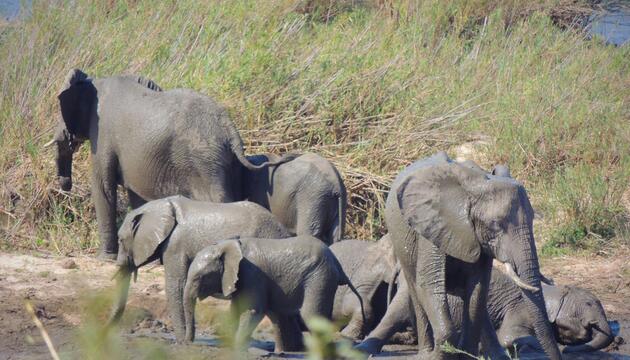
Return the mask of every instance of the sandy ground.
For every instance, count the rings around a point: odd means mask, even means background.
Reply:
[[[0,253],[0,359],[49,359],[50,355],[40,334],[31,317],[25,310],[25,302],[32,303],[38,317],[42,322],[62,358],[78,359],[83,357],[80,344],[81,337],[89,336],[89,329],[83,328],[86,307],[95,302],[89,300],[99,291],[111,289],[113,283],[110,279],[115,272],[115,266],[86,256],[76,257],[59,257],[40,254],[31,255],[10,253]],[[194,345],[175,345],[166,309],[162,267],[151,265],[140,271],[137,283],[132,283],[125,324],[121,331],[120,349],[116,350],[116,358],[140,358],[135,355],[147,348],[147,343],[160,346],[168,351],[169,358],[230,358],[231,354],[217,346],[218,342],[212,319],[213,314],[222,312],[228,304],[224,301],[212,300],[203,302],[197,309],[209,309],[199,313],[198,339]],[[610,320],[618,320],[621,325],[621,336],[630,342],[630,251],[623,251],[612,256],[568,257],[545,259],[542,263],[543,272],[560,284],[576,285],[589,289],[599,296],[607,311]],[[254,335],[255,341],[248,351],[248,358],[302,358],[302,354],[268,354],[272,347],[269,323],[264,321]],[[605,352],[573,355],[567,359],[630,359],[630,344],[624,343],[609,347]],[[414,346],[391,345],[386,347],[384,353],[375,357],[402,359],[414,357]],[[526,354],[520,359],[542,359],[541,354]]]

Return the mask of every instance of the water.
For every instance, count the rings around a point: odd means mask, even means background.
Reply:
[[[589,34],[600,37],[610,44],[621,46],[628,43],[630,39],[630,1],[628,1],[622,6],[611,6],[602,13],[597,14],[591,17],[591,21],[589,25]]]
[[[7,21],[11,21],[16,19],[20,13],[20,10],[23,4],[25,9],[30,9],[31,5],[31,0],[0,0],[0,19]]]

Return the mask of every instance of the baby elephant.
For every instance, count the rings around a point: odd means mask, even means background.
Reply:
[[[352,283],[356,285],[364,303],[365,322],[362,316],[362,309],[356,298],[347,287],[339,287],[336,292],[332,318],[336,321],[350,320],[342,331],[342,335],[355,340],[362,339],[379,321],[383,316],[387,308],[388,294],[390,298],[394,287],[394,282],[400,270],[394,256],[392,243],[387,234],[377,242],[357,240],[344,240],[334,244],[330,248],[341,264],[345,272],[349,277]]]
[[[605,348],[613,341],[614,337],[608,322],[602,305],[596,296],[582,288],[570,286],[556,286],[542,283],[542,288],[549,320],[552,324],[556,334],[556,340],[563,345],[568,345],[563,349],[563,353],[593,351]],[[519,347],[530,345],[537,348],[532,320],[521,298],[520,292],[511,281],[498,271],[493,270],[488,301],[488,309],[493,325],[497,330],[498,340],[504,348],[512,348],[515,344]]]
[[[345,224],[346,202],[346,189],[340,175],[332,163],[317,154],[305,153],[291,161],[264,169],[253,171],[247,171],[247,185],[246,193],[248,200],[257,203],[271,211],[294,235],[311,235],[318,238],[329,245],[342,239]],[[281,158],[274,155],[257,155],[248,157],[249,161],[255,164],[264,163]]]
[[[194,311],[196,299],[203,299],[210,296],[232,300],[231,309],[239,319],[235,339],[236,345],[243,345],[248,341],[254,329],[266,314],[270,318],[274,326],[276,343],[275,351],[300,351],[304,349],[300,321],[300,315],[305,319],[315,315],[331,318],[335,291],[339,285],[348,285],[361,301],[359,294],[349,281],[332,252],[319,240],[311,236],[299,236],[294,238],[276,239],[245,238],[238,240],[225,240],[206,247],[196,255],[189,269],[184,292],[186,339],[192,341],[195,333],[194,320]],[[239,309],[244,303],[247,309]]]

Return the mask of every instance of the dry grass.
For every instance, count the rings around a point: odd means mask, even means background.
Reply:
[[[563,31],[552,23],[571,23],[568,9],[582,4],[559,0],[521,1],[323,1],[306,0],[181,2],[56,0],[35,2],[32,17],[18,24],[0,29],[0,225],[5,248],[49,248],[58,252],[91,251],[97,244],[94,213],[89,196],[89,155],[86,145],[75,155],[73,192],[65,195],[56,190],[53,151],[40,148],[49,139],[59,113],[54,97],[68,68],[80,67],[95,78],[120,73],[141,73],[166,88],[189,87],[214,97],[229,107],[247,145],[247,152],[316,151],[331,159],[341,171],[349,191],[348,237],[375,238],[385,231],[380,215],[390,181],[403,166],[418,158],[442,149],[454,153],[456,146],[484,137],[493,140],[478,149],[483,167],[504,161],[511,166],[513,174],[527,185],[536,208],[544,215],[544,242],[551,239],[554,246],[582,246],[592,240],[599,245],[621,234],[629,211],[620,200],[630,177],[628,92],[630,59],[628,47],[617,49],[585,40],[579,32]]]

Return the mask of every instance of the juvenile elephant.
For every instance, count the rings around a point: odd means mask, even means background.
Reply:
[[[184,287],[189,265],[201,249],[220,240],[244,237],[277,238],[289,237],[290,233],[273,215],[259,205],[249,202],[215,203],[191,200],[181,196],[174,196],[151,201],[127,214],[118,232],[120,244],[118,257],[119,267],[118,286],[120,294],[112,310],[111,322],[116,322],[124,311],[130,282],[131,274],[137,272],[138,268],[157,259],[165,266],[165,288],[170,312],[177,340],[183,340],[185,334],[183,298]]]
[[[445,358],[449,355],[441,348],[447,342],[473,354],[478,354],[481,327],[489,322],[485,308],[493,257],[503,263],[511,278],[522,290],[526,305],[533,320],[535,333],[546,353],[553,360],[561,359],[547,315],[540,287],[541,278],[532,228],[533,211],[524,187],[514,179],[489,174],[469,168],[451,160],[442,152],[408,166],[396,178],[387,197],[385,219],[393,243],[396,257],[400,262],[409,290],[417,323],[427,325],[418,328],[419,358]],[[457,329],[450,315],[447,294],[458,294],[463,300],[463,325]],[[498,345],[486,350],[492,358],[506,358],[503,351]]]
[[[265,315],[269,316],[275,328],[276,342],[275,351],[303,351],[302,333],[300,327],[300,315],[305,319],[315,315],[331,318],[335,291],[339,285],[348,285],[361,303],[361,298],[346,276],[334,255],[321,241],[311,236],[299,236],[294,238],[278,239],[266,239],[248,238],[222,241],[201,250],[193,260],[186,281],[184,302],[186,325],[186,339],[192,341],[195,333],[194,320],[194,311],[196,299],[203,299],[209,296],[232,299],[231,307],[239,321],[235,339],[237,344],[243,345]],[[247,303],[246,309],[239,309],[239,304]]]
[[[363,338],[378,322],[383,316],[387,308],[388,294],[392,292],[399,268],[394,257],[392,245],[388,235],[376,242],[357,240],[344,240],[334,244],[330,248],[339,261],[343,269],[357,289],[363,300],[363,309],[348,287],[340,287],[336,290],[333,312],[333,319],[337,321],[349,320],[342,331],[342,335],[355,340]],[[362,309],[365,315],[365,320],[362,315]]]
[[[323,157],[312,153],[306,153],[297,157],[292,161],[258,171],[247,171],[246,191],[248,200],[255,202],[270,210],[291,232],[297,235],[311,235],[318,238],[329,245],[342,239],[345,224],[346,202],[346,189],[342,179],[334,165]],[[278,162],[282,159],[275,155],[266,154],[247,157],[253,164],[261,164],[271,162]]]
[[[183,195],[190,198],[218,202],[232,202],[244,199],[241,182],[245,168],[252,170],[264,167],[269,164],[252,165],[245,157],[241,138],[226,109],[207,96],[185,89],[163,90],[152,81],[138,76],[118,76],[94,80],[80,70],[75,69],[70,71],[58,96],[62,118],[51,144],[57,143],[56,163],[60,185],[63,190],[70,191],[72,184],[72,155],[84,141],[90,140],[92,159],[92,196],[95,206],[103,258],[114,259],[117,253],[116,216],[117,186],[122,185],[127,191],[133,209],[148,201],[174,195]],[[290,155],[278,162],[290,160]]]

